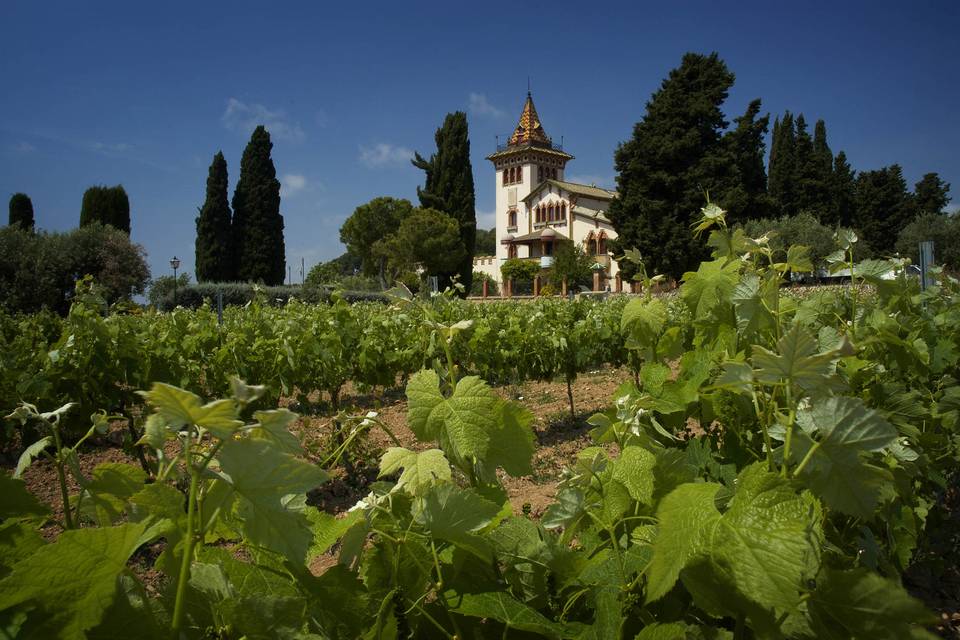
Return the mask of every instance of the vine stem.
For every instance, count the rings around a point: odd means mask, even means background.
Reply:
[[[821,445],[822,441],[818,442],[815,442],[813,446],[810,448],[805,456],[798,466],[794,470],[792,474],[794,478],[798,477],[798,476],[808,463],[816,451]]]
[[[65,529],[74,529],[74,525],[69,500],[69,494],[66,483],[62,441],[60,437],[58,426],[54,423],[50,423],[56,449],[56,462],[55,466],[63,504]]]
[[[786,402],[789,407],[789,413],[784,444],[783,463],[781,470],[781,474],[783,478],[787,478],[791,449],[792,438],[794,427],[796,408],[793,404],[792,399],[792,394],[791,383],[788,381],[785,387]]]
[[[189,572],[193,554],[195,517],[195,507],[199,483],[200,472],[192,465],[191,456],[192,433],[189,428],[186,433],[185,449],[187,457],[187,466],[190,471],[191,479],[188,501],[188,508],[185,539],[186,543],[183,555],[176,594],[173,618],[171,628],[171,640],[177,640],[180,634],[180,630],[183,620],[186,590],[189,578]]]

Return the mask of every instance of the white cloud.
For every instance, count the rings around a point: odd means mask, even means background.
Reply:
[[[606,176],[591,174],[577,174],[565,176],[566,181],[579,184],[590,185],[594,185],[602,188],[611,189],[615,189],[615,178],[612,176]]]
[[[13,146],[13,150],[20,153],[31,153],[37,150],[35,146],[25,141],[22,141],[17,144]]]
[[[496,223],[496,214],[495,210],[483,211],[476,209],[476,225],[478,229],[487,230],[494,227]]]
[[[496,118],[504,116],[504,111],[491,104],[485,95],[471,92],[469,95],[468,108],[469,112],[473,115],[482,116],[490,116]]]
[[[305,138],[305,133],[298,122],[293,122],[283,110],[272,110],[263,105],[255,103],[245,103],[232,97],[227,100],[227,107],[221,118],[223,125],[228,129],[248,134],[254,130],[258,125],[263,125],[274,138],[301,143]]]
[[[388,166],[398,166],[408,163],[414,156],[414,152],[405,147],[392,145],[385,143],[379,143],[372,146],[360,146],[360,154],[359,159],[361,163],[370,168],[376,168]]]
[[[282,193],[285,196],[289,197],[300,191],[304,190],[308,185],[308,180],[304,175],[298,174],[286,174],[281,177]]]

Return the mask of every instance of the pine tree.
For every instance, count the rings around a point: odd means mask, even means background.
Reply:
[[[629,248],[637,248],[647,261],[647,269],[678,278],[700,261],[705,254],[703,241],[693,239],[690,232],[690,222],[704,204],[704,191],[719,192],[727,175],[718,176],[717,168],[723,165],[713,162],[722,144],[721,132],[726,126],[720,107],[734,81],[734,76],[716,53],[705,55],[688,53],[648,101],[643,119],[634,126],[632,138],[620,145],[615,154],[618,196],[611,204],[607,214],[620,237],[611,245],[618,254]],[[632,276],[632,266],[624,264],[625,277]]]
[[[792,114],[788,111],[775,127],[768,173],[768,192],[778,208],[780,215],[793,215],[797,212],[796,199],[796,142],[794,130],[794,122]]]
[[[240,172],[233,199],[234,218],[232,227],[233,253],[237,260],[236,277],[242,281],[262,282],[267,285],[278,285],[283,283],[286,273],[283,217],[280,213],[280,183],[276,178],[276,170],[271,158],[272,142],[266,129],[261,125],[254,130],[242,156]]]
[[[129,234],[131,229],[129,199],[125,190],[121,184],[111,188],[102,185],[89,187],[83,196],[80,219],[80,227],[96,222],[106,225],[110,225]]]
[[[231,213],[228,200],[228,179],[227,164],[222,152],[218,152],[214,157],[209,169],[206,187],[206,199],[196,219],[195,268],[197,281],[227,282],[236,279],[231,251]]]
[[[460,236],[465,252],[455,271],[441,274],[441,288],[447,284],[451,275],[458,274],[460,283],[464,285],[465,292],[469,292],[472,284],[473,258],[475,253],[476,231],[475,196],[466,113],[458,111],[447,115],[442,126],[436,131],[435,138],[437,150],[427,161],[417,152],[412,164],[425,172],[425,183],[423,188],[418,187],[417,192],[422,207],[434,209],[447,214],[459,224]]]
[[[943,181],[937,173],[927,173],[916,183],[913,195],[913,208],[917,214],[932,213],[941,214],[950,200],[949,196],[950,184]]]
[[[11,196],[9,203],[9,217],[8,222],[10,226],[17,225],[26,230],[32,231],[35,225],[34,216],[34,211],[31,199],[25,193],[16,193]]]
[[[852,226],[855,213],[855,193],[856,175],[849,163],[844,152],[840,151],[834,160],[831,181],[831,191],[832,205],[828,210],[828,215],[821,218],[821,223],[828,226],[842,226],[847,227]]]
[[[854,227],[860,231],[865,242],[876,254],[885,255],[892,253],[898,236],[902,230],[912,219],[912,209],[901,167],[896,164],[877,170],[860,173],[856,180]]]

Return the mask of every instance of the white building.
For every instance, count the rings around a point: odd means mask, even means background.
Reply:
[[[500,284],[501,278],[500,267],[509,258],[537,260],[545,270],[551,266],[555,243],[565,240],[571,240],[583,247],[587,254],[594,258],[600,278],[595,280],[595,288],[619,289],[618,266],[608,251],[607,243],[617,235],[605,214],[616,193],[596,186],[572,183],[564,180],[565,166],[574,157],[555,145],[545,133],[529,92],[518,125],[506,144],[488,157],[495,167],[497,256],[475,256],[473,269],[487,274]]]

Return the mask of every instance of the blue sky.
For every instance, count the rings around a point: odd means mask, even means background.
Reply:
[[[221,148],[229,162],[231,198],[244,145],[256,123],[266,124],[274,139],[273,157],[281,180],[288,261],[297,280],[301,256],[309,266],[340,254],[338,227],[356,206],[382,194],[413,199],[423,175],[407,161],[414,150],[427,156],[434,148],[433,133],[448,111],[468,111],[480,225],[492,227],[494,170],[484,157],[493,150],[496,135],[510,134],[522,107],[529,75],[544,129],[577,157],[568,166],[567,178],[613,186],[613,152],[643,114],[645,102],[686,51],[718,52],[737,77],[724,111],[731,120],[755,97],[762,98],[764,113],[803,112],[810,124],[823,117],[833,151],[845,150],[855,169],[866,170],[900,162],[911,187],[925,172],[936,171],[960,193],[960,4],[956,2],[661,2],[657,3],[475,2],[256,3],[26,2],[7,0],[0,5],[0,87],[0,197],[21,191],[32,196],[39,228],[63,231],[77,224],[83,191],[92,184],[123,184],[131,198],[133,239],[145,246],[153,275],[169,273],[168,259],[176,253],[192,273],[196,214],[203,201],[207,167]]]

